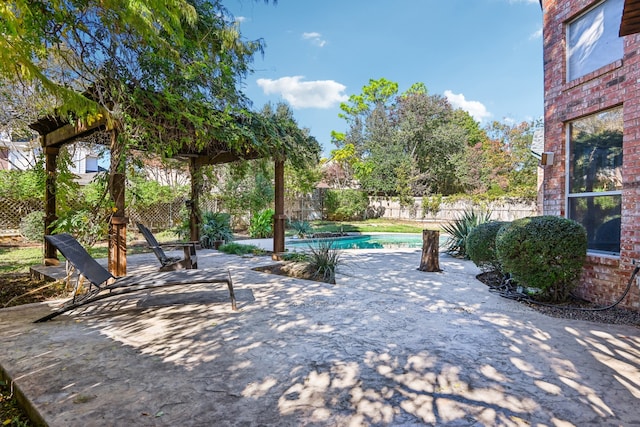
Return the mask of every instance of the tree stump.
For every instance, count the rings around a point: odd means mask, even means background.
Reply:
[[[439,263],[439,231],[435,230],[423,230],[423,242],[421,262],[418,270],[429,272],[440,272]]]

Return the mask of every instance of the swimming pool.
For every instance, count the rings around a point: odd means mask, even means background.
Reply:
[[[289,240],[285,243],[286,248],[290,250],[305,250],[312,246],[317,246],[319,241],[329,241],[333,242],[332,247],[336,249],[387,249],[410,248],[422,248],[422,234],[394,233],[386,234],[372,234],[319,239],[311,239]]]

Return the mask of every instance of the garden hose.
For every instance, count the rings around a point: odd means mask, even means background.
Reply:
[[[635,278],[640,270],[640,263],[636,260],[632,260],[635,267],[629,279],[625,290],[621,296],[616,301],[609,305],[602,307],[591,308],[575,307],[569,307],[545,303],[534,300],[527,295],[521,292],[513,291],[510,282],[510,278],[506,279],[501,286],[491,288],[492,291],[496,292],[502,297],[544,306],[558,308],[568,310],[593,311],[604,311],[615,307],[627,296],[633,284]]]

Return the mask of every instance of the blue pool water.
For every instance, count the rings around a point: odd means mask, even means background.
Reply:
[[[290,250],[303,250],[308,249],[310,245],[316,247],[319,241],[333,241],[332,247],[338,249],[385,249],[408,248],[422,248],[422,234],[390,233],[388,234],[382,234],[362,235],[323,239],[306,239],[298,241],[290,240],[286,242],[286,248]]]

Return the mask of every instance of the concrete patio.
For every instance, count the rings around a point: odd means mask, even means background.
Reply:
[[[50,311],[54,303],[36,304],[0,310],[0,367],[45,423],[51,426],[185,426],[390,425],[501,426],[640,426],[640,328],[550,318],[513,301],[500,298],[474,278],[478,271],[471,263],[441,255],[441,273],[419,272],[420,250],[376,251],[345,251],[336,286],[256,272],[250,268],[273,263],[269,257],[237,257],[205,249],[198,254],[199,268],[228,267],[234,279],[239,311],[231,311],[225,284],[173,287],[108,299],[39,325],[31,322]],[[155,270],[159,266],[152,254],[129,256],[129,274]]]

